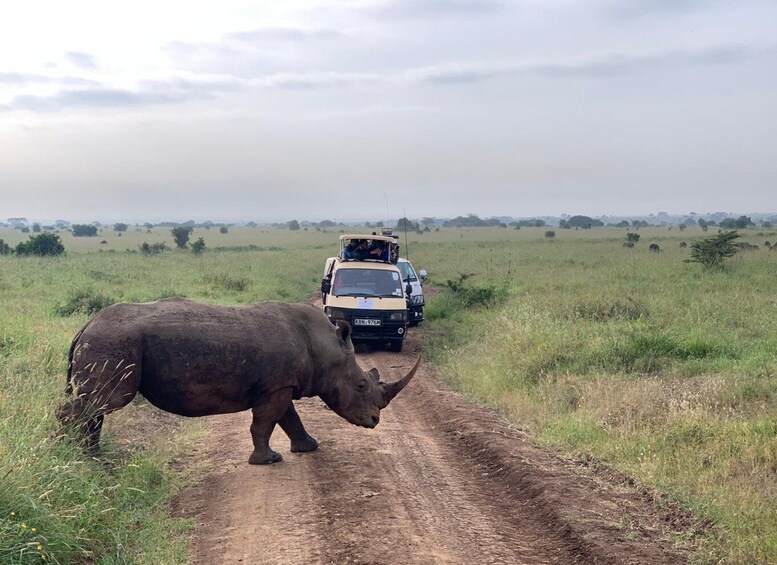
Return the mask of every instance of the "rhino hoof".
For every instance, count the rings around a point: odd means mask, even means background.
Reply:
[[[282,461],[283,457],[280,453],[271,450],[264,453],[253,452],[249,458],[248,463],[254,465],[263,465],[270,464]]]
[[[300,452],[310,452],[315,450],[320,446],[317,440],[311,436],[308,436],[305,440],[291,441],[291,452],[297,453]]]

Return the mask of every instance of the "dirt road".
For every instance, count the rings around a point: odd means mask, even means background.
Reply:
[[[686,563],[689,551],[672,543],[672,535],[689,525],[681,513],[665,508],[625,477],[594,464],[564,458],[538,448],[496,416],[441,386],[430,368],[423,365],[413,381],[381,415],[381,422],[374,431],[355,427],[328,410],[319,399],[305,399],[295,404],[309,432],[322,443],[317,452],[292,455],[286,436],[278,428],[270,444],[285,457],[283,462],[268,466],[249,466],[246,461],[252,449],[249,433],[250,412],[210,418],[210,453],[214,471],[201,485],[182,494],[177,509],[196,520],[191,562],[197,564],[528,564],[641,564]],[[402,354],[379,351],[360,352],[358,362],[366,369],[376,366],[385,380],[392,380],[408,370],[420,348],[417,336],[410,336]]]

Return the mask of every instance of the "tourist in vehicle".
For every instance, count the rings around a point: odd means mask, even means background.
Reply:
[[[386,241],[378,240],[373,242],[369,252],[369,258],[382,261],[389,261],[390,257],[390,250]]]
[[[344,248],[343,255],[343,259],[346,261],[361,261],[368,257],[369,253],[368,240],[351,240],[348,245]]]

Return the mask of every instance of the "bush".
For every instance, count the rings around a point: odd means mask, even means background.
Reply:
[[[684,261],[687,262],[696,262],[702,264],[706,269],[722,268],[724,260],[728,257],[735,255],[739,250],[733,242],[741,236],[735,231],[721,233],[715,236],[707,238],[691,243],[691,254],[692,258]]]
[[[128,224],[124,223],[117,223],[113,225],[113,230],[117,232],[126,232],[128,229]]]
[[[219,232],[222,234],[227,234],[228,232],[228,227],[226,226],[222,226],[219,228]]]
[[[143,242],[139,247],[141,253],[148,255],[156,255],[162,252],[167,250],[167,245],[163,242],[156,242],[152,244],[146,243],[148,242]]]
[[[545,232],[544,236],[551,239],[555,237],[555,231],[551,230],[549,230]]]
[[[96,313],[116,302],[113,298],[98,293],[94,293],[90,288],[84,289],[77,289],[71,292],[69,296],[62,302],[55,305],[54,310],[55,315],[65,317],[74,315],[80,313],[91,315]]]
[[[44,233],[29,237],[29,241],[18,244],[15,251],[18,256],[28,255],[47,256],[52,256],[61,255],[65,250],[61,241],[59,235],[51,233]]]
[[[193,253],[198,255],[203,253],[205,249],[205,244],[204,239],[201,237],[191,245],[191,249]],[[226,229],[225,227],[221,229]]]
[[[7,255],[11,254],[12,250],[12,249],[9,244],[8,244],[2,239],[0,239],[0,255]]]
[[[497,286],[491,283],[481,286],[467,286],[466,281],[473,275],[469,274],[460,273],[456,280],[446,280],[442,285],[463,307],[484,306],[488,307],[493,305],[506,299],[508,294],[506,286]]]
[[[626,237],[627,237],[627,241],[633,243],[638,243],[639,240],[641,236],[640,234],[631,232],[627,232]]]

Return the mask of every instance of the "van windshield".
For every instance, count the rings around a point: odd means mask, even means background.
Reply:
[[[403,293],[399,274],[395,271],[372,269],[340,269],[335,273],[331,292],[333,296],[393,297],[402,297]]]
[[[413,282],[417,281],[417,277],[415,272],[413,268],[410,263],[404,261],[400,261],[397,265],[400,270],[404,282]]]

